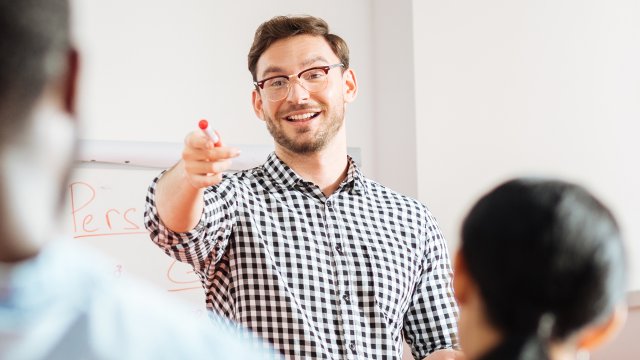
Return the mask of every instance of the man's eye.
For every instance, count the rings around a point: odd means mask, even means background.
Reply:
[[[284,79],[274,79],[266,83],[266,86],[270,88],[275,88],[286,87],[287,83]]]
[[[320,79],[325,76],[325,75],[324,71],[320,70],[316,70],[318,71],[311,71],[307,73],[304,74],[303,78],[306,80],[315,80]]]

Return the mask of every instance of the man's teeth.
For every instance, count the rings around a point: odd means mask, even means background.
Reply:
[[[289,116],[286,118],[289,120],[302,120],[307,119],[312,117],[317,113],[304,113],[306,114],[301,114]]]

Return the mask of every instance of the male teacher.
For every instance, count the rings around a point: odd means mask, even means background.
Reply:
[[[154,181],[149,190],[147,201],[146,223],[154,242],[172,257],[192,265],[203,282],[208,308],[251,330],[269,341],[288,358],[341,359],[402,358],[404,338],[417,359],[457,359],[456,307],[451,288],[451,271],[446,243],[433,217],[424,205],[366,178],[347,153],[344,117],[347,105],[356,99],[358,87],[354,70],[349,67],[349,50],[343,39],[329,32],[327,23],[318,17],[274,17],[258,28],[248,56],[248,66],[254,80],[252,98],[255,114],[265,122],[275,142],[275,150],[260,167],[233,174],[223,174],[239,151],[210,142],[200,131],[187,135],[181,161]]]

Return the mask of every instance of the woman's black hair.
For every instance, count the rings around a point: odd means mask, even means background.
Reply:
[[[543,349],[549,340],[561,341],[585,326],[603,319],[613,311],[615,306],[624,299],[626,286],[626,271],[623,244],[618,226],[611,212],[598,200],[582,187],[561,181],[540,179],[515,179],[502,184],[481,198],[471,210],[463,224],[461,249],[470,275],[479,288],[486,307],[488,319],[506,338],[505,343],[521,343],[521,358],[540,358],[540,347],[531,348],[529,339],[536,339]]]

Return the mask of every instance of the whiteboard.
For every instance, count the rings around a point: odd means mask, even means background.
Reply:
[[[143,219],[146,191],[153,178],[159,174],[159,169],[132,166],[127,168],[106,164],[80,164],[76,168],[68,187],[65,212],[65,227],[75,240],[94,248],[107,256],[111,265],[110,269],[114,277],[131,277],[148,282],[164,290],[172,296],[188,302],[195,311],[203,311],[205,307],[204,293],[200,282],[190,266],[173,260],[152,242],[144,226]]]

